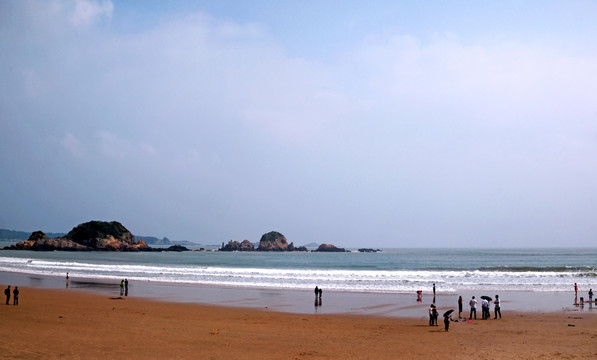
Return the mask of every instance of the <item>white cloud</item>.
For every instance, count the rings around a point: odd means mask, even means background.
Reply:
[[[114,8],[113,3],[109,0],[75,0],[75,4],[74,9],[70,17],[70,20],[72,24],[78,27],[86,27],[94,24],[100,21],[110,21]]]
[[[72,156],[80,158],[84,156],[86,151],[84,146],[80,140],[70,133],[66,133],[60,141],[60,143],[64,149],[66,149]]]

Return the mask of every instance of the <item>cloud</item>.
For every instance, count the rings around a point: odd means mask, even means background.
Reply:
[[[74,0],[74,9],[70,16],[70,22],[77,27],[87,27],[101,21],[110,21],[114,8],[114,6],[112,2],[108,0],[101,0],[97,1],[91,0]]]
[[[60,141],[60,143],[72,156],[80,158],[84,156],[85,152],[85,148],[79,139],[75,138],[71,133],[67,133]]]
[[[369,237],[391,246],[409,244],[431,245],[438,236],[451,240],[498,237],[496,227],[512,228],[507,235],[543,233],[536,228],[543,224],[558,224],[563,208],[579,208],[573,213],[582,219],[592,212],[588,200],[596,197],[591,185],[597,177],[590,160],[597,158],[594,95],[597,91],[596,54],[574,54],[548,43],[488,41],[474,44],[453,34],[441,34],[430,38],[404,33],[371,34],[343,52],[323,59],[289,52],[264,25],[224,20],[202,13],[161,18],[151,27],[123,33],[110,23],[118,14],[118,2],[80,2],[56,3],[28,7],[29,16],[45,20],[21,29],[18,21],[11,22],[12,36],[0,37],[12,55],[0,58],[2,73],[2,117],[13,121],[3,136],[23,164],[36,157],[50,169],[71,167],[70,176],[77,176],[77,197],[86,199],[77,214],[109,214],[115,210],[144,233],[194,240],[190,234],[216,241],[247,237],[275,229],[309,242],[335,237],[352,246]],[[38,144],[48,137],[60,140],[47,147],[26,148],[24,139]],[[131,202],[148,211],[144,214],[127,208]],[[48,192],[58,204],[60,193]]]

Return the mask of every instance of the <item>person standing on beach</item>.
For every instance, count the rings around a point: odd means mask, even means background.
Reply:
[[[462,296],[459,296],[458,303],[459,314],[458,315],[459,319],[461,318],[461,314],[463,310],[463,303]]]
[[[429,315],[429,326],[433,326],[434,324],[434,317],[435,305],[433,304],[431,304],[429,310],[428,309]]]
[[[433,285],[433,294],[435,298],[436,292],[436,286],[434,282]]]
[[[482,319],[485,320],[488,318],[489,310],[489,303],[487,299],[482,299]]]
[[[473,314],[474,314],[474,318],[476,321],[476,309],[477,301],[475,298],[475,296],[472,296],[472,298],[469,303],[471,309],[470,310],[469,320],[471,320],[473,318]]]
[[[124,292],[124,280],[121,280],[120,287],[120,296],[123,296]]]
[[[4,292],[6,296],[6,305],[9,305],[10,297],[11,290],[10,289],[10,285],[8,285],[8,286],[5,290]]]
[[[13,305],[18,305],[18,299],[19,293],[18,286],[15,286],[14,290],[13,291]]]
[[[590,303],[591,302],[593,301],[593,295],[594,295],[592,291],[592,288],[591,288],[588,293]]]
[[[316,300],[317,298],[319,293],[319,289],[317,285],[314,290],[315,296]]]
[[[499,298],[499,295],[495,295],[494,308],[494,319],[498,319],[498,313],[499,315],[500,320],[502,316],[501,313],[501,302]]]
[[[444,320],[445,330],[446,332],[449,331],[450,322],[451,318],[451,314],[447,314],[449,315],[444,315]]]
[[[574,283],[575,296],[577,296],[578,291],[578,287],[577,283]]]
[[[66,276],[66,288],[68,288],[70,283],[69,274],[67,271]]]
[[[125,296],[128,296],[128,279],[125,279],[124,282]]]

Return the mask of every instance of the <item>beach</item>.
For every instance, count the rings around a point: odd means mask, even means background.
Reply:
[[[597,356],[597,317],[595,312],[577,308],[547,312],[505,312],[502,319],[452,322],[448,333],[444,332],[442,319],[438,327],[429,327],[426,316],[408,317],[313,313],[304,314],[275,311],[268,308],[251,308],[161,301],[131,296],[127,297],[80,289],[52,289],[21,286],[20,305],[0,305],[0,359],[102,359],[111,358],[134,359],[180,358],[185,359],[508,359],[550,359],[554,358],[589,359]]]

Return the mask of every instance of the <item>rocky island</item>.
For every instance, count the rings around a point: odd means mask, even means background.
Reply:
[[[229,241],[227,245],[222,244],[220,251],[264,251],[268,252],[272,251],[276,252],[293,251],[308,251],[305,246],[295,247],[293,243],[288,244],[286,237],[277,231],[272,231],[262,235],[257,249],[249,240],[245,240],[240,243],[237,241]]]
[[[8,250],[26,250],[49,251],[59,250],[64,251],[153,251],[142,239],[137,241],[131,232],[126,229],[121,223],[114,221],[110,222],[96,221],[91,221],[79,225],[71,230],[65,237],[49,238],[41,231],[37,231],[32,233],[28,240],[20,242],[4,248]]]

